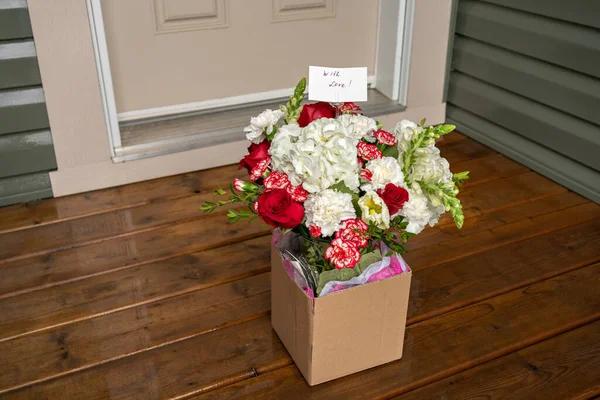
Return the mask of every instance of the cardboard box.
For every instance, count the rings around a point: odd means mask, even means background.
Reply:
[[[283,266],[280,253],[272,247],[271,255],[272,273],[271,277],[272,299],[272,325],[309,385],[314,385],[344,376],[399,359],[402,355],[411,278],[411,271],[382,280],[355,287],[314,299],[308,297],[289,276]]]

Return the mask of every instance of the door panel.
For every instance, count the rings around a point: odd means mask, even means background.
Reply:
[[[342,67],[367,66],[369,75],[374,75],[378,5],[378,0],[251,0],[101,0],[118,113],[122,112],[174,105],[275,90],[292,87],[300,77],[307,75],[309,65],[337,66]]]

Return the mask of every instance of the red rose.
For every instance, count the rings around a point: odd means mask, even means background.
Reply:
[[[248,154],[241,160],[239,165],[239,169],[246,168],[249,174],[257,165],[257,164],[266,159],[270,158],[268,152],[270,145],[269,141],[264,141],[259,144],[251,144],[248,148]]]
[[[388,183],[385,187],[383,191],[380,188],[377,192],[382,199],[388,207],[390,216],[395,215],[398,211],[402,209],[404,203],[409,200],[409,194],[407,190],[403,188],[399,187],[392,183]]]
[[[352,268],[357,264],[361,257],[360,251],[359,251],[357,246],[352,242],[346,242],[339,238],[332,241],[330,246],[325,250],[325,258],[329,260],[337,269]]]
[[[361,109],[359,106],[352,102],[344,102],[343,104],[339,106],[339,110],[341,114],[346,113],[355,114],[354,111],[360,111]]]
[[[383,154],[375,145],[363,142],[359,142],[357,146],[357,151],[359,156],[363,159],[367,161],[379,158],[382,158]]]
[[[287,229],[292,229],[301,223],[304,216],[304,207],[299,203],[295,202],[285,189],[275,189],[263,193],[258,199],[257,212],[265,222],[274,227],[281,227]]]
[[[374,134],[375,138],[381,143],[387,145],[392,146],[396,144],[396,139],[391,133],[384,130],[378,130],[374,132]]]
[[[326,102],[319,102],[317,103],[304,105],[301,112],[297,122],[300,127],[305,127],[313,121],[322,118],[333,118],[335,115],[335,108]]]

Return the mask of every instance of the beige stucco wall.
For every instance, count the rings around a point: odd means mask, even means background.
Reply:
[[[29,0],[29,7],[57,160],[58,170],[50,174],[55,196],[60,196],[234,163],[243,156],[248,142],[242,141],[147,159],[122,163],[112,163],[106,130],[86,5],[84,0]],[[443,92],[451,7],[451,0],[416,0],[407,111],[378,118],[388,127],[403,118],[419,120],[426,116],[429,123],[442,123],[445,119],[445,105],[443,101]]]

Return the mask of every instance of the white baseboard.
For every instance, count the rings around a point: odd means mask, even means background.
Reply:
[[[288,97],[293,93],[294,88],[287,88],[269,91],[253,93],[249,94],[209,100],[152,108],[123,112],[118,114],[118,122],[126,122],[151,118],[161,117],[179,114],[195,112],[225,107],[235,106],[250,103],[272,100]],[[368,76],[368,85],[374,89],[376,82],[375,76]]]

